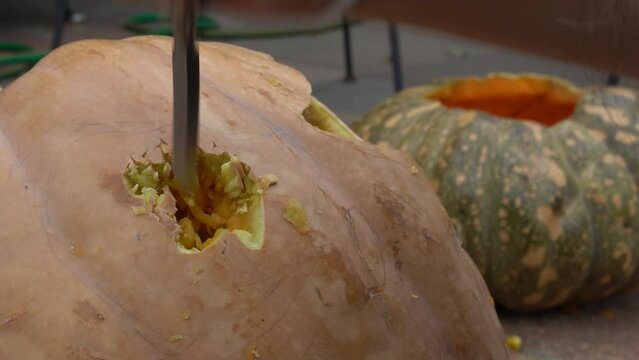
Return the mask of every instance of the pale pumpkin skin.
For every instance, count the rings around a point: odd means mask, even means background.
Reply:
[[[439,196],[456,224],[465,247],[481,271],[496,302],[512,310],[527,311],[551,308],[571,301],[582,302],[605,298],[626,286],[636,271],[639,254],[639,203],[637,189],[639,169],[639,96],[631,90],[617,87],[578,89],[558,79],[533,75],[494,74],[485,78],[457,79],[409,89],[381,103],[354,126],[355,132],[370,142],[400,149],[414,157],[428,177],[435,183]],[[486,112],[444,106],[432,97],[443,88],[467,80],[481,82],[499,78],[537,80],[551,83],[549,88],[563,87],[579,99],[572,116],[550,126],[530,121],[492,115]]]
[[[275,175],[280,181],[264,192],[266,232],[262,249],[250,251],[232,235],[197,255],[179,253],[176,246],[177,226],[170,214],[172,197],[166,196],[163,215],[132,215],[139,200],[130,195],[121,177],[129,158],[154,149],[161,139],[171,140],[171,43],[168,37],[141,37],[117,41],[78,41],[55,50],[32,70],[0,92],[0,183],[4,206],[0,207],[0,359],[267,359],[507,359],[504,336],[482,276],[462,248],[443,206],[425,177],[410,170],[415,164],[400,152],[383,151],[361,141],[339,137],[306,124],[301,112],[311,103],[311,87],[303,76],[266,55],[225,44],[201,43],[201,125],[199,143],[208,152],[227,151],[251,166],[255,176]],[[310,231],[302,232],[283,217],[290,199],[297,199],[307,215]]]

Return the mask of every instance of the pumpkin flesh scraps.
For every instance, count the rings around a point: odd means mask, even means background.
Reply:
[[[160,145],[163,159],[159,162],[154,162],[143,156],[142,160],[132,160],[124,174],[124,180],[132,195],[142,199],[144,205],[133,208],[134,214],[144,214],[153,211],[163,203],[166,190],[175,198],[177,211],[174,215],[181,229],[177,242],[178,250],[185,253],[195,253],[204,251],[232,232],[248,249],[259,249],[263,246],[264,224],[263,190],[260,186],[260,181],[253,174],[249,166],[227,153],[216,154],[206,153],[199,148],[196,165],[197,181],[196,193],[192,195],[182,191],[173,176],[171,164],[171,157],[165,144]]]
[[[501,117],[534,121],[547,126],[551,126],[572,115],[580,98],[580,94],[568,85],[553,79],[529,75],[514,77],[502,75],[494,75],[483,79],[475,78],[453,81],[437,89],[426,97],[432,100],[436,100],[448,107],[483,111]]]

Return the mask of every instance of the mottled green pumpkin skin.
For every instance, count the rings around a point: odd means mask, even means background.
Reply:
[[[571,301],[584,302],[603,298],[623,288],[630,280],[636,269],[639,256],[639,201],[637,187],[639,168],[639,96],[629,89],[604,87],[575,90],[580,96],[571,116],[551,126],[521,120],[498,117],[485,112],[447,107],[429,98],[442,84],[408,89],[381,103],[354,126],[355,132],[370,142],[403,150],[415,158],[435,184],[441,199],[456,224],[465,247],[480,269],[497,303],[517,312],[551,308]],[[557,86],[569,86],[557,79]],[[514,76],[501,74],[492,76]]]

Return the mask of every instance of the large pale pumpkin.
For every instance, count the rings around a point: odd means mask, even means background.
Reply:
[[[494,74],[485,78],[457,79],[407,90],[383,102],[363,118],[354,128],[368,141],[400,149],[415,157],[425,172],[436,184],[441,199],[456,224],[465,247],[478,266],[497,302],[511,309],[526,310],[549,308],[570,301],[589,301],[605,297],[622,288],[631,278],[637,267],[639,240],[637,183],[639,171],[639,111],[637,94],[627,89],[613,87],[580,89],[554,78],[531,75]]]
[[[308,125],[303,115],[318,125],[331,113],[311,99],[309,83],[300,74],[265,55],[229,45],[200,43],[201,71],[200,191],[195,199],[182,196],[171,181],[169,145],[161,142],[171,138],[171,40],[152,37],[113,41],[83,41],[67,45],[51,53],[32,70],[0,92],[0,186],[4,200],[0,212],[0,359],[381,359],[505,359],[503,335],[481,275],[463,250],[442,204],[422,174],[411,173],[412,161],[397,152],[381,151],[364,142],[345,139]],[[331,119],[332,129],[349,130],[337,120]]]

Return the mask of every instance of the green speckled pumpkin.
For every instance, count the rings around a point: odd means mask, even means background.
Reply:
[[[457,226],[465,247],[481,271],[497,303],[513,310],[526,311],[550,308],[570,301],[583,302],[604,298],[627,285],[636,271],[639,255],[639,204],[637,186],[639,170],[639,96],[629,89],[613,87],[579,89],[558,79],[535,75],[492,74],[485,78],[456,79],[433,85],[409,89],[383,102],[353,127],[367,141],[400,149],[413,156],[436,185],[440,197]]]

